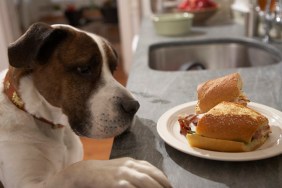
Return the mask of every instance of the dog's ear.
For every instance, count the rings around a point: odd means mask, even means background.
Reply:
[[[48,25],[43,23],[36,23],[31,26],[26,32],[26,33],[13,43],[9,44],[8,51],[9,62],[11,66],[18,68],[31,68],[34,63],[37,62],[42,63],[46,62],[55,49],[58,44],[67,36],[67,32],[62,29],[55,29]]]

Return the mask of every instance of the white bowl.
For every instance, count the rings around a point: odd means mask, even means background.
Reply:
[[[193,17],[194,17],[193,14],[192,14],[185,12],[183,13],[166,13],[153,15],[152,18],[156,32],[160,35],[171,36],[176,36],[185,35],[189,34],[191,28]]]

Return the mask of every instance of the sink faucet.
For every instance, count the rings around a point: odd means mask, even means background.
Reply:
[[[263,42],[268,43],[272,41],[271,37],[270,36],[270,30],[272,29],[273,25],[278,25],[282,26],[282,0],[266,0],[266,4],[265,9],[264,11],[260,11],[259,14],[263,21],[264,35],[263,39],[262,40]],[[274,11],[271,10],[271,3],[274,3],[271,1],[274,1],[275,5]]]

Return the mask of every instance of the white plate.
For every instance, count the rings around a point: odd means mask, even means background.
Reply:
[[[215,160],[230,161],[247,161],[263,159],[271,157],[276,156],[282,153],[282,112],[267,106],[260,104],[251,102],[247,105],[250,107],[264,115],[268,118],[272,133],[265,143],[261,147],[254,151],[248,152],[231,153],[227,152],[220,152],[212,151],[191,147],[188,142],[184,136],[180,134],[180,127],[178,123],[177,118],[179,114],[188,113],[194,113],[194,109],[196,101],[177,106],[169,110],[162,115],[158,121],[157,126],[157,130],[161,138],[169,145],[173,147],[178,150],[191,155],[203,158]]]

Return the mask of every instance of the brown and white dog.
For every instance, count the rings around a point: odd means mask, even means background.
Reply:
[[[56,25],[50,26],[42,23],[38,23],[31,26],[25,34],[9,46],[8,52],[10,68],[0,74],[2,80],[0,88],[1,92],[0,97],[0,180],[6,188],[22,188],[93,187],[97,188],[110,187],[138,187],[147,188],[170,187],[168,180],[162,172],[147,162],[126,158],[117,159],[106,161],[82,161],[82,148],[78,135],[96,138],[112,137],[121,133],[129,127],[139,106],[138,102],[132,97],[130,93],[113,78],[112,74],[117,65],[117,56],[113,49],[107,41],[96,35],[82,31],[66,25]]]

